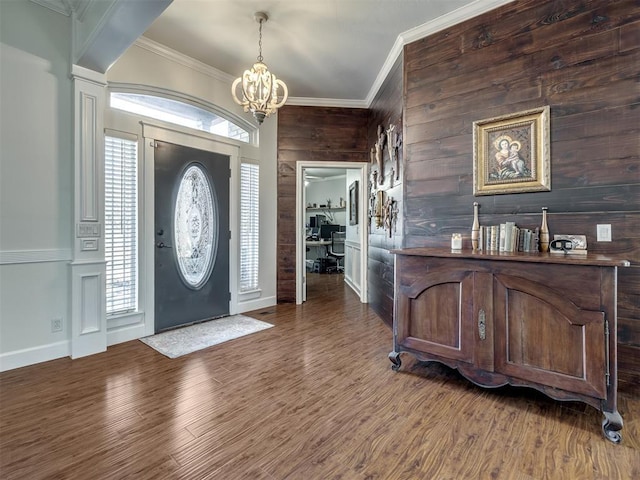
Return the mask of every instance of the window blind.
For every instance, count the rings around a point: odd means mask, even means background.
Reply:
[[[259,257],[259,166],[255,164],[243,163],[241,167],[241,206],[240,247],[240,293],[258,289]]]
[[[111,316],[137,310],[138,288],[137,241],[138,232],[137,223],[137,142],[111,136],[105,136],[105,229],[106,285],[106,313]]]

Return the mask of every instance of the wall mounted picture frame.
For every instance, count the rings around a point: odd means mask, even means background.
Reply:
[[[349,225],[358,225],[358,182],[356,179],[349,187]]]
[[[539,108],[473,122],[473,170],[474,196],[544,191],[551,191],[550,160],[550,107],[546,106]]]

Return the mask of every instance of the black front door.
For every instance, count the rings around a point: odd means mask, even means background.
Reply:
[[[228,315],[230,298],[229,287],[229,156],[163,142],[156,142],[154,175],[155,201],[155,332],[183,325]]]

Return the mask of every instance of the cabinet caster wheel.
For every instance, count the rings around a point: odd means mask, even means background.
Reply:
[[[620,432],[623,426],[622,418],[617,411],[612,413],[610,412],[602,412],[605,416],[602,422],[602,432],[606,439],[616,444],[620,444],[622,440],[622,436]]]
[[[392,363],[392,370],[397,372],[400,368],[402,363],[400,358],[400,354],[399,352],[391,351],[389,355],[389,359]]]

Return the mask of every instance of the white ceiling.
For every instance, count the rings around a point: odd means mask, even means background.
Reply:
[[[397,57],[403,44],[438,30],[506,3],[511,0],[174,0],[144,33],[145,37],[237,78],[254,63],[258,54],[258,25],[253,14],[261,10],[269,14],[269,21],[263,25],[263,57],[270,70],[288,85],[290,96],[302,103],[309,99],[329,99],[366,102],[375,95],[382,79]]]

